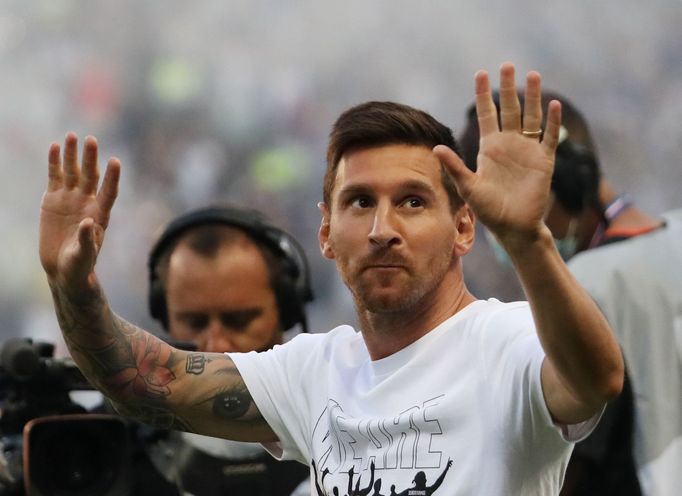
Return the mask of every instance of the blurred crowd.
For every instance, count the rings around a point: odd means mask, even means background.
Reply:
[[[682,71],[681,6],[674,0],[655,0],[645,4],[607,0],[582,11],[570,4],[550,5],[534,0],[477,3],[382,1],[369,3],[352,0],[343,3],[252,1],[159,2],[55,1],[27,2],[1,0],[0,5],[0,155],[0,229],[4,236],[0,262],[0,340],[19,335],[54,341],[59,339],[49,293],[36,255],[39,198],[44,187],[47,147],[70,130],[98,136],[104,156],[117,155],[123,160],[122,187],[98,271],[116,312],[152,330],[158,330],[146,311],[146,257],[160,226],[178,213],[212,202],[242,203],[258,209],[300,239],[310,260],[317,301],[309,308],[312,331],[353,319],[352,304],[332,265],[319,256],[316,237],[326,137],[334,115],[351,104],[373,99],[398,100],[427,110],[459,131],[471,96],[473,72],[481,67],[493,71],[505,60],[514,60],[521,71],[539,69],[547,86],[568,93],[592,123],[607,176],[652,213],[681,204],[679,158],[682,154]],[[464,267],[478,297],[495,294],[510,300],[522,297],[513,277],[496,263],[482,236]]]

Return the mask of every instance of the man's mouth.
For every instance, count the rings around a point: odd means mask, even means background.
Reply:
[[[364,269],[365,271],[370,270],[386,270],[384,271],[405,269],[405,266],[401,264],[387,264],[384,263],[380,264],[370,264],[365,266]]]

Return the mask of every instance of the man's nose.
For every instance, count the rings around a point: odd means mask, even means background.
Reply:
[[[202,351],[218,353],[233,352],[238,351],[235,346],[231,338],[231,333],[226,327],[222,325],[219,319],[213,319],[208,327],[205,331],[206,335],[206,349]]]
[[[370,243],[379,248],[383,248],[400,244],[402,239],[398,227],[399,220],[395,211],[392,205],[384,204],[379,204],[375,210],[372,228],[368,236]]]

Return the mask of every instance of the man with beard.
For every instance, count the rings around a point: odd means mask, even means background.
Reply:
[[[212,205],[187,212],[173,219],[162,231],[150,252],[148,263],[149,275],[149,311],[161,324],[173,343],[190,342],[195,350],[214,353],[264,351],[285,341],[285,332],[295,328],[307,332],[305,304],[312,299],[307,260],[303,249],[295,238],[270,222],[258,211],[231,205]],[[307,468],[298,462],[277,462],[259,444],[236,442],[172,430],[168,435],[146,445],[146,449],[158,470],[183,491],[198,496],[245,494],[252,496],[289,496],[308,476]]]
[[[325,334],[302,335],[265,353],[223,354],[188,352],[173,348],[115,315],[109,308],[93,270],[117,192],[120,162],[112,158],[100,188],[97,170],[97,144],[93,137],[85,140],[81,167],[78,162],[76,136],[67,134],[63,156],[57,143],[50,148],[48,188],[42,202],[40,252],[65,340],[83,373],[115,402],[119,411],[147,422],[223,438],[262,442],[275,457],[313,463],[324,476],[322,491],[330,495],[345,483],[351,470],[365,481],[373,466],[376,477],[400,492],[411,487],[415,472],[423,472],[425,480],[435,480],[452,464],[435,494],[557,494],[574,441],[590,432],[607,402],[619,393],[623,379],[622,356],[603,315],[567,270],[543,221],[561,120],[560,102],[551,102],[543,135],[539,73],[527,73],[523,120],[516,90],[514,66],[505,62],[500,71],[502,93],[499,120],[486,71],[478,72],[475,81],[481,141],[477,172],[470,172],[458,156],[452,132],[425,112],[390,102],[371,102],[351,108],[337,119],[330,137],[319,240],[322,254],[335,262],[355,301],[362,332],[343,325]],[[473,247],[475,215],[491,230],[511,257],[529,301],[505,304],[496,300],[477,300],[468,290],[462,276],[462,259]]]

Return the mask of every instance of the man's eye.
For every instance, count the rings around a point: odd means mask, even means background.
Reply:
[[[207,327],[209,320],[207,316],[197,315],[199,316],[192,316],[187,318],[186,321],[187,326],[191,329],[198,332],[201,331]]]
[[[221,322],[224,327],[229,328],[233,330],[242,330],[248,327],[252,321],[254,317],[252,316],[221,316]]]
[[[351,206],[357,208],[369,208],[371,205],[371,200],[367,197],[357,197],[351,202]]]
[[[404,201],[403,205],[407,206],[406,207],[414,209],[415,208],[419,208],[424,206],[424,202],[421,198],[417,197],[409,197]]]

